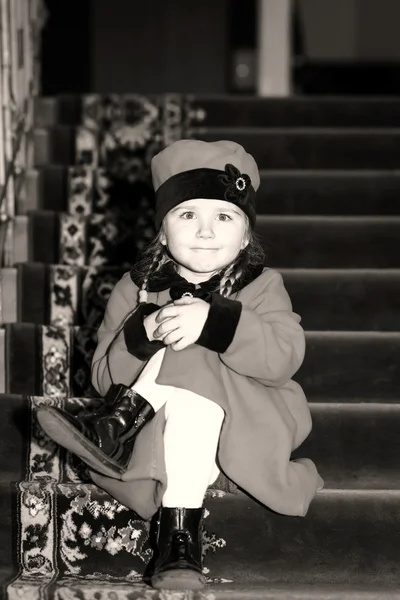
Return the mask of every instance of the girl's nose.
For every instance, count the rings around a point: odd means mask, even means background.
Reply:
[[[199,223],[199,227],[197,233],[197,237],[204,238],[211,238],[215,237],[215,235],[212,224],[208,222],[201,222],[203,223]]]

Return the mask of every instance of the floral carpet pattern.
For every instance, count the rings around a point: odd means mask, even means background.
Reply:
[[[84,465],[77,459],[52,442],[42,431],[35,418],[35,409],[44,403],[65,408],[75,414],[100,400],[55,396],[51,398],[30,397],[31,413],[31,433],[27,459],[25,480],[15,484],[18,500],[19,527],[18,542],[20,561],[20,574],[8,587],[8,599],[20,598],[29,591],[29,598],[45,599],[51,590],[51,598],[107,598],[111,600],[119,600],[123,598],[171,598],[151,589],[142,581],[153,554],[150,532],[150,523],[144,521],[132,511],[122,505],[92,483]],[[206,507],[203,537],[204,573],[210,583],[228,583],[228,581],[214,578],[207,567],[207,556],[226,547],[226,541],[207,529],[207,518],[210,513]],[[208,490],[206,503],[214,503],[225,496],[225,491]],[[119,590],[103,588],[104,581],[122,584]],[[71,581],[75,596],[63,589],[63,584],[71,589]],[[101,586],[101,596],[93,591]],[[209,598],[213,596],[201,595],[192,597]]]

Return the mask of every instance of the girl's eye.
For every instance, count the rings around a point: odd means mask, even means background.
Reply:
[[[219,216],[219,220],[225,221],[232,220],[230,216],[224,213],[221,213],[217,216]]]
[[[182,218],[192,220],[195,216],[194,212],[190,211],[187,211],[181,215]]]

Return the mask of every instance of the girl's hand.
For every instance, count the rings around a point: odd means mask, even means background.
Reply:
[[[196,342],[200,336],[208,316],[210,308],[210,305],[200,298],[184,297],[175,301],[174,303],[162,308],[155,315],[155,322],[160,324],[154,332],[154,339],[162,340],[166,345],[170,345],[173,350],[178,351],[182,350]]]
[[[159,314],[163,309],[160,309],[144,318],[143,323],[144,326],[146,331],[147,337],[149,341],[155,341],[154,333],[158,326],[158,321],[157,323],[156,319]],[[156,338],[159,339],[161,338]]]

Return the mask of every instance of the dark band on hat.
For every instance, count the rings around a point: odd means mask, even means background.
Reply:
[[[255,224],[256,216],[255,203],[256,193],[248,175],[242,174],[232,165],[226,165],[225,171],[208,168],[201,168],[185,171],[172,176],[159,187],[156,193],[156,207],[155,226],[158,231],[164,218],[169,211],[183,202],[197,198],[223,200],[230,202],[241,208],[248,217],[252,228]]]

